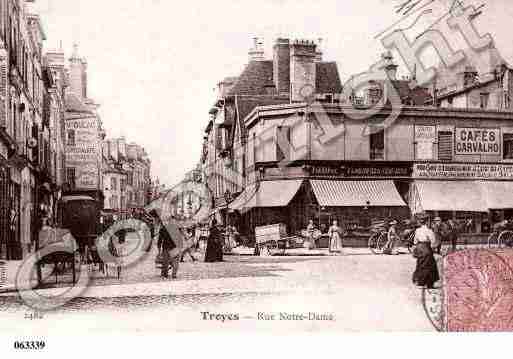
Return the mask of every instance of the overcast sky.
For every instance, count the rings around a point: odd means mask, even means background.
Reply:
[[[214,89],[218,81],[227,76],[239,75],[247,61],[247,53],[255,36],[263,37],[267,54],[270,58],[272,43],[277,36],[314,39],[323,38],[324,59],[338,62],[343,82],[351,75],[365,70],[378,59],[384,47],[373,37],[400,18],[393,7],[405,0],[311,1],[300,0],[218,1],[124,0],[35,0],[47,33],[46,49],[58,48],[61,41],[68,56],[74,43],[79,43],[79,53],[88,59],[89,95],[102,106],[100,112],[109,137],[122,135],[144,146],[151,156],[153,176],[170,185],[180,181],[186,171],[191,169],[200,157],[203,132],[208,120],[208,111],[215,97]],[[511,29],[513,17],[513,0],[487,0],[484,12],[476,21],[476,27],[483,33],[490,32],[504,58],[510,63],[513,56]],[[440,12],[449,6],[452,0],[437,0]],[[466,0],[465,4],[479,6],[484,0]],[[434,14],[425,16],[417,25],[436,18]]]

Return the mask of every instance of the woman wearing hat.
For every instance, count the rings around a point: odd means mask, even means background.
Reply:
[[[414,284],[422,287],[433,288],[435,283],[440,279],[436,261],[433,254],[432,246],[436,244],[435,234],[427,225],[427,218],[423,217],[419,219],[421,227],[415,230],[415,244],[414,255],[417,259],[416,267],[412,279]]]

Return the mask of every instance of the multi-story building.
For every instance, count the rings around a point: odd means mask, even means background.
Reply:
[[[45,100],[46,117],[50,130],[50,140],[51,164],[51,172],[54,179],[54,184],[57,191],[62,190],[62,186],[66,183],[65,152],[65,143],[66,139],[65,126],[65,92],[67,85],[65,67],[65,59],[63,50],[47,52],[45,56],[45,72],[48,83],[46,91],[46,102]],[[57,212],[54,204],[54,214]]]
[[[109,139],[103,140],[103,177],[105,200],[104,208],[109,211],[129,214],[140,209],[144,208],[151,198],[148,194],[151,190],[151,179],[150,175],[151,167],[151,162],[145,150],[141,146],[134,143],[127,144],[124,136],[119,138]]]
[[[4,167],[1,171],[0,193],[2,196],[1,200],[0,223],[2,227],[0,242],[0,256],[10,259],[18,259],[25,255],[29,244],[34,241],[37,231],[37,221],[40,215],[40,198],[45,192],[39,190],[44,183],[44,175],[40,179],[40,163],[45,169],[45,146],[44,137],[48,138],[48,130],[43,122],[43,107],[44,87],[42,67],[42,49],[45,36],[39,17],[31,14],[27,5],[34,1],[12,0],[1,0],[0,5],[0,126],[3,145],[2,156],[9,161],[9,168]]]
[[[66,174],[66,192],[78,192],[89,195],[103,203],[102,148],[102,141],[105,135],[100,118],[97,111],[98,107],[87,95],[87,64],[84,58],[80,57],[78,53],[78,46],[75,45],[73,53],[69,61],[68,81],[69,85],[65,94],[65,104],[66,110],[65,114],[66,152],[65,160]]]
[[[265,58],[261,42],[255,39],[254,47],[249,51],[249,63],[238,77],[227,78],[219,83],[219,99],[210,111],[210,120],[205,131],[202,161],[207,184],[212,193],[218,221],[225,222],[229,204],[245,186],[245,177],[246,159],[243,148],[246,146],[247,136],[244,125],[244,119],[256,106],[301,102],[306,101],[307,97],[314,96],[319,102],[330,102],[339,101],[342,88],[336,63],[323,61],[321,49],[314,42],[306,40],[291,41],[287,39],[277,39],[273,49],[273,58],[269,60]]]
[[[386,107],[376,113],[371,110],[327,104],[321,108],[310,108],[303,104],[282,105],[257,107],[244,121],[249,140],[245,149],[248,184],[243,193],[228,206],[235,213],[242,231],[250,235],[257,225],[283,222],[292,234],[304,228],[310,218],[326,227],[335,218],[346,226],[367,225],[372,218],[405,218],[415,213],[426,212],[442,217],[465,220],[470,224],[469,231],[475,233],[487,232],[492,224],[505,218],[513,218],[513,200],[504,194],[513,192],[513,166],[507,149],[511,144],[513,113],[470,109],[449,109],[430,107],[405,107],[397,119],[386,127],[382,126],[392,110]],[[325,115],[342,131],[325,143],[317,119]],[[276,136],[265,135],[285,131],[291,140],[279,143]]]

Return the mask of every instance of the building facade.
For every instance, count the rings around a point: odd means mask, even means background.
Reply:
[[[246,187],[246,154],[244,149],[248,139],[243,119],[254,109],[259,106],[293,103],[306,101],[308,97],[313,95],[320,102],[332,102],[339,101],[342,88],[336,63],[323,61],[319,43],[307,40],[292,40],[280,38],[274,43],[272,60],[266,58],[261,44],[257,38],[249,52],[249,63],[238,77],[229,77],[218,83],[219,99],[209,112],[210,118],[205,130],[202,161],[206,183],[212,194],[216,216],[220,223],[225,223],[229,209],[228,205]]]
[[[105,135],[100,117],[97,112],[98,106],[92,100],[87,97],[87,63],[78,53],[78,46],[75,46],[73,53],[69,61],[69,70],[67,74],[69,86],[66,90],[65,99],[65,126],[64,130],[66,135],[65,154],[66,180],[66,193],[78,191],[83,194],[89,194],[99,201],[103,201],[102,150],[102,141]]]
[[[125,137],[119,137],[121,138],[107,139],[103,141],[103,178],[105,199],[104,208],[107,212],[117,213],[121,215],[133,213],[140,210],[146,206],[151,199],[152,188],[151,173],[151,162],[148,155],[142,146],[133,143],[127,143]]]
[[[513,190],[513,164],[508,151],[511,142],[512,112],[426,107],[405,107],[398,118],[386,128],[381,127],[392,109],[386,107],[376,114],[367,110],[328,104],[323,105],[322,110],[299,104],[257,107],[244,121],[249,140],[245,150],[247,182],[245,189],[229,206],[235,222],[244,234],[253,235],[255,226],[276,223],[286,223],[289,233],[296,233],[307,226],[308,220],[313,219],[319,226],[327,228],[334,218],[348,228],[367,226],[374,220],[409,218],[414,213],[427,212],[433,215],[465,221],[469,232],[477,234],[488,232],[493,224],[505,218],[513,218],[513,197],[505,195]],[[322,127],[317,119],[327,114],[332,125],[344,130],[327,142],[322,142]],[[280,142],[280,136],[285,136],[290,141]]]
[[[20,259],[25,256],[30,246],[34,241],[37,234],[38,218],[40,214],[40,199],[44,194],[40,187],[44,184],[45,154],[45,144],[44,139],[49,133],[43,122],[44,85],[42,63],[43,59],[42,49],[45,36],[39,17],[30,13],[29,2],[18,0],[2,0],[0,4],[0,129],[3,144],[2,157],[9,162],[3,166],[0,187],[2,207],[0,214],[1,233],[0,244],[0,257],[10,259]]]

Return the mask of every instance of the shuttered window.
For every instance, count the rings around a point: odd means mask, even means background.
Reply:
[[[438,134],[438,160],[453,160],[453,141],[454,139],[452,131],[439,131]]]

